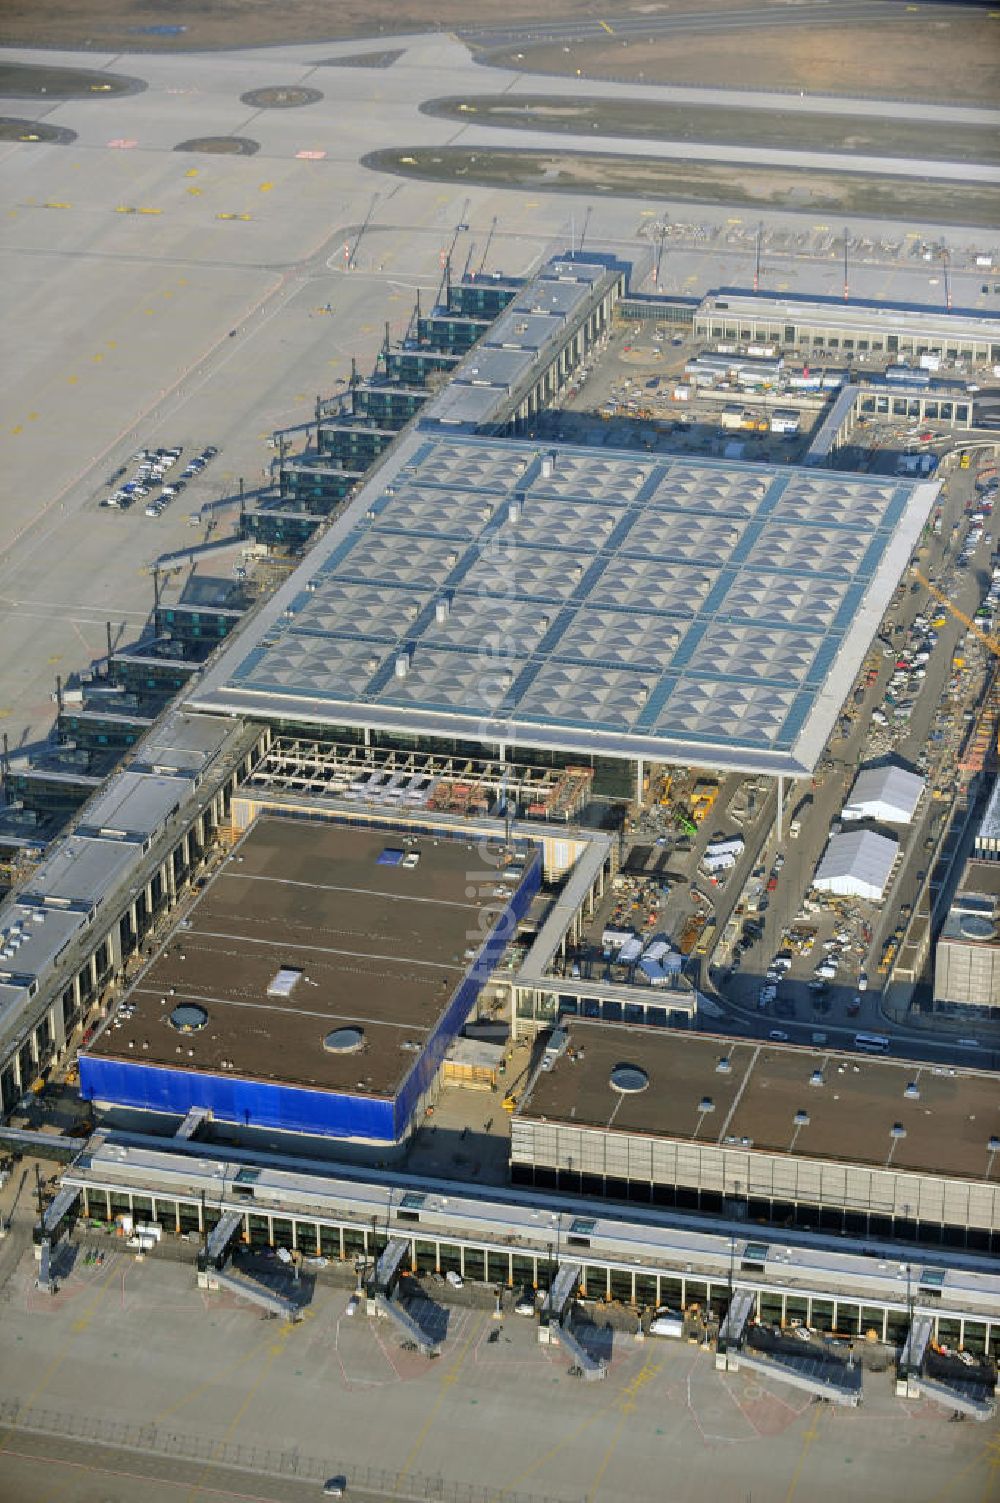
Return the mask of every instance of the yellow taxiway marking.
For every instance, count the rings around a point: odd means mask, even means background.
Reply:
[[[663,1365],[647,1358],[642,1369],[625,1388],[619,1402],[620,1418],[602,1459],[598,1467],[586,1499],[586,1503],[594,1503],[605,1475],[620,1441],[626,1422],[636,1408],[636,1396],[644,1385],[652,1381]]]
[[[811,1423],[803,1436],[802,1450],[786,1494],[785,1503],[792,1503],[803,1471],[818,1433],[818,1413],[814,1413]]]
[[[425,1420],[397,1476],[397,1486],[408,1473],[433,1425],[444,1402],[451,1390],[459,1380],[461,1368],[476,1337],[481,1334],[483,1321],[471,1323],[470,1332],[457,1355],[450,1369],[445,1373],[440,1381],[440,1391]]]
[[[247,1357],[241,1356],[222,1367],[212,1376],[197,1383],[178,1399],[152,1416],[152,1423],[159,1423],[174,1415],[200,1397],[209,1389],[230,1378],[239,1370],[249,1370],[250,1366],[267,1351],[272,1351],[274,1338],[269,1334],[253,1347]]]
[[[259,191],[263,193],[269,192],[273,189],[274,185],[272,182],[268,181],[269,182],[264,182],[259,185]]]
[[[606,33],[613,35],[614,33],[613,28],[606,22],[600,19],[599,23]]]
[[[185,171],[184,176],[188,178],[193,178],[199,175],[199,169],[192,168]]]
[[[72,1331],[79,1333],[87,1329],[109,1289],[112,1281],[121,1271],[116,1261],[92,1297],[82,1314],[71,1326]],[[35,1400],[48,1382],[50,1374],[45,1374],[32,1396],[31,1403]],[[69,1353],[64,1352],[50,1365],[53,1373],[58,1364],[62,1362]]]
[[[258,1376],[252,1384],[215,1450],[216,1456],[236,1432],[251,1404],[268,1380],[270,1366],[285,1350],[293,1327],[288,1326],[270,1346]],[[210,1459],[207,1463],[199,1479],[191,1488],[188,1494],[188,1503],[197,1498],[214,1462]]]

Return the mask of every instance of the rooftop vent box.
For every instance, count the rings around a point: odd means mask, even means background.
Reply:
[[[292,967],[281,967],[267,987],[267,995],[273,997],[289,997],[302,974],[301,969]]]

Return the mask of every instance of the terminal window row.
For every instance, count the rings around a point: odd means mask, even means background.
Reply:
[[[729,1280],[600,1263],[582,1263],[580,1293],[589,1300],[652,1308],[662,1305],[720,1318],[729,1304]],[[410,1237],[409,1269],[416,1274],[457,1272],[465,1279],[517,1288],[527,1285],[547,1289],[567,1248],[554,1235],[548,1253],[468,1244],[431,1237]],[[761,1288],[755,1295],[755,1318],[774,1326],[801,1323],[824,1333],[856,1338],[874,1330],[878,1340],[902,1345],[909,1324],[906,1310],[844,1298],[825,1297]],[[351,1223],[326,1223],[249,1211],[244,1215],[241,1237],[246,1246],[298,1248],[305,1255],[346,1262],[378,1255],[385,1243],[385,1229]],[[84,1213],[99,1224],[125,1212],[140,1221],[157,1222],[168,1234],[202,1234],[218,1222],[221,1212],[208,1206],[203,1225],[199,1203],[113,1191],[84,1189]],[[1000,1323],[943,1315],[934,1317],[934,1340],[1000,1359]]]

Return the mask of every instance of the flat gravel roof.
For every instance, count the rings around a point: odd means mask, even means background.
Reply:
[[[753,1041],[660,1032],[640,1027],[566,1020],[569,1046],[550,1071],[541,1071],[517,1113],[527,1120],[775,1152],[875,1167],[891,1168],[973,1179],[986,1178],[989,1137],[1000,1134],[1000,1105],[995,1076],[920,1063]],[[620,1064],[636,1064],[649,1076],[647,1089],[623,1095],[609,1084],[612,1070]],[[796,1129],[796,1113],[808,1113],[808,1123]],[[903,1094],[912,1081],[920,1094],[912,1099]],[[810,1077],[819,1070],[824,1084],[812,1085]],[[721,1058],[729,1059],[729,1071],[717,1070]],[[891,1134],[897,1124],[906,1129],[903,1138]],[[706,1097],[713,1104],[710,1111],[701,1110]]]
[[[548,749],[798,775],[814,767],[937,495],[939,484],[692,457],[469,438],[441,438],[416,431],[404,439],[294,573],[191,691],[195,706],[268,720],[347,726]]]
[[[95,1056],[321,1088],[391,1095],[403,1080],[469,967],[468,948],[481,942],[479,883],[468,898],[470,863],[483,865],[463,842],[417,840],[408,848],[420,853],[417,867],[380,863],[383,851],[403,848],[405,836],[261,816],[127,995],[137,1011],[119,1027],[109,1026],[87,1050]],[[208,1013],[204,1028],[182,1035],[166,1021],[175,1007],[191,1003]],[[324,1048],[324,1038],[334,1030],[355,1027],[364,1030],[361,1052],[334,1054]],[[286,995],[268,993],[280,969],[302,972]]]

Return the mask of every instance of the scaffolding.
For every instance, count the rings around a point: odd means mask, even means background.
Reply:
[[[363,804],[396,806],[405,809],[425,808],[463,815],[481,815],[510,802],[531,817],[569,823],[590,799],[594,769],[578,766],[552,770],[499,760],[485,760],[394,750],[289,737],[277,737],[248,777],[246,787],[323,798],[339,798]]]

